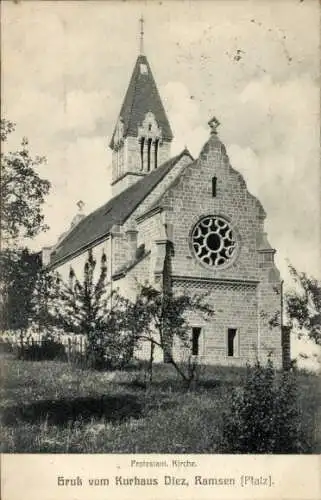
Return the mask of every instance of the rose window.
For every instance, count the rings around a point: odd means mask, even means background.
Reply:
[[[218,267],[228,263],[235,253],[237,245],[233,230],[227,221],[220,217],[216,216],[207,216],[200,220],[193,229],[191,237],[192,239],[192,247],[197,258],[200,262],[212,267]]]

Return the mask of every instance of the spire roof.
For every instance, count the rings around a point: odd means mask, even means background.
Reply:
[[[128,88],[121,109],[119,117],[123,125],[123,137],[130,135],[136,137],[138,134],[138,127],[141,126],[146,114],[151,111],[154,115],[159,127],[162,129],[162,138],[166,140],[171,141],[173,137],[172,131],[153,76],[146,55],[140,54],[137,59]],[[116,126],[109,147],[114,148],[114,138],[116,131]]]

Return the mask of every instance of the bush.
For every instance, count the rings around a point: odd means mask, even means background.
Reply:
[[[306,451],[300,422],[297,399],[297,383],[294,373],[284,372],[279,376],[275,373],[271,359],[265,368],[258,361],[254,367],[247,366],[246,378],[244,387],[233,391],[229,411],[225,413],[223,420],[223,450],[228,453],[298,453]]]
[[[117,334],[110,335],[104,334],[97,336],[93,342],[92,338],[88,343],[85,355],[85,366],[90,369],[103,370],[112,370],[123,369],[129,364],[132,359],[134,350],[134,343],[130,337],[117,332]]]
[[[34,361],[51,360],[58,359],[62,360],[66,360],[66,356],[65,347],[61,343],[49,338],[41,341],[41,343],[32,343],[25,346],[18,346],[18,358],[24,360]]]
[[[3,354],[13,353],[14,351],[13,344],[6,340],[1,339],[0,342],[0,353]]]

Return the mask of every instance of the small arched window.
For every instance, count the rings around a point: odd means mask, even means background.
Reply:
[[[69,276],[69,280],[71,281],[75,278],[75,274],[74,269],[70,266]]]
[[[216,197],[217,195],[217,178],[215,175],[212,179],[212,197]]]
[[[159,140],[157,139],[155,140],[154,149],[154,168],[157,168],[158,164],[158,146]]]
[[[140,140],[140,147],[141,163],[141,169],[143,172],[144,166],[144,144],[145,140],[143,136]]]
[[[103,272],[107,273],[107,257],[104,250],[103,250],[101,258],[101,271],[105,271]]]

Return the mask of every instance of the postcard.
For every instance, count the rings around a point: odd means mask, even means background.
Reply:
[[[315,0],[141,1],[6,1],[2,2],[1,223],[1,340],[2,496],[4,500],[115,499],[320,499],[320,459],[321,444],[319,375],[321,359],[320,102],[320,5]]]

